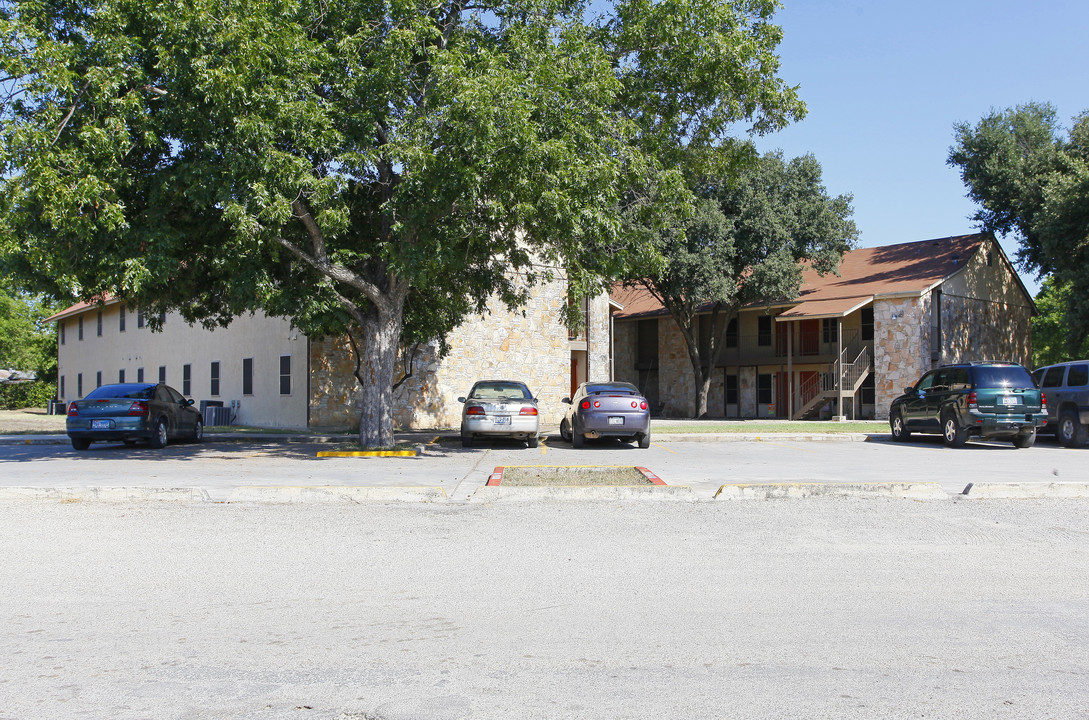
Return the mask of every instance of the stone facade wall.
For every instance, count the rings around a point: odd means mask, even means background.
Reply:
[[[931,369],[930,352],[930,308],[931,298],[929,293],[921,297],[889,299],[874,299],[874,357],[876,418],[887,419],[890,402],[901,394],[904,388],[915,383],[924,371]]]
[[[675,320],[670,315],[659,319],[658,325],[659,381],[659,400],[662,406],[662,413],[667,417],[692,417],[695,411],[694,392],[694,379],[691,362],[685,341]]]
[[[403,428],[459,428],[462,405],[456,399],[467,394],[474,382],[484,379],[510,379],[524,381],[539,399],[541,425],[557,425],[564,414],[561,399],[570,393],[570,341],[561,314],[566,302],[566,283],[560,280],[533,286],[527,306],[511,312],[495,299],[489,303],[487,315],[468,319],[448,337],[449,353],[440,359],[437,344],[420,348],[412,377],[395,391],[394,423]],[[360,392],[352,371],[355,363],[346,341],[326,340],[312,343],[310,427],[358,427]],[[608,297],[591,302],[590,352],[593,378],[609,377],[609,338]]]
[[[607,381],[613,379],[611,340],[611,310],[608,294],[602,294],[588,300],[589,311],[588,326],[586,333],[587,341],[587,358],[589,365],[586,381]]]
[[[1021,287],[1013,270],[997,242],[988,238],[973,256],[966,261],[963,271],[943,283],[940,306],[942,334],[940,363],[947,363],[976,360],[1003,360],[1031,364],[1031,327],[1032,304]]]
[[[613,339],[614,355],[613,363],[615,380],[634,384],[639,387],[639,373],[635,368],[637,360],[637,350],[638,321],[619,321],[614,324],[614,335]],[[639,388],[645,392],[645,388]]]

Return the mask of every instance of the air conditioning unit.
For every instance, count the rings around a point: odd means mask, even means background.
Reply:
[[[224,426],[231,425],[232,413],[230,408],[224,407],[209,406],[204,409],[203,420],[205,426]]]

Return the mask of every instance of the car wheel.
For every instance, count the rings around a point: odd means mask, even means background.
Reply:
[[[527,444],[528,448],[533,449],[539,447],[539,439],[537,436],[527,439]]]
[[[890,427],[893,440],[901,442],[906,441],[910,438],[911,432],[907,429],[903,420],[902,415],[899,411],[895,411],[890,416]]]
[[[203,438],[203,425],[202,421],[198,419],[195,425],[193,434],[191,438],[193,442],[201,442]]]
[[[572,431],[571,440],[572,447],[576,449],[581,449],[584,445],[584,441],[585,439],[582,433]]]
[[[968,435],[966,430],[960,426],[955,415],[950,412],[946,412],[943,416],[942,423],[944,443],[949,447],[961,447],[966,443]]]
[[[566,419],[561,421],[559,430],[561,437],[564,441],[571,441],[571,435],[569,427]]]
[[[1064,411],[1059,419],[1059,440],[1065,447],[1078,448],[1085,446],[1089,435],[1089,427],[1080,423],[1077,416],[1072,411]]]
[[[1035,428],[1032,428],[1031,432],[1017,435],[1012,440],[1013,445],[1019,449],[1023,449],[1032,447],[1036,438],[1036,432]]]
[[[166,420],[162,419],[159,419],[156,426],[155,434],[149,441],[150,446],[155,449],[161,449],[167,446],[168,440]]]
[[[649,431],[638,438],[638,446],[642,449],[646,449],[650,447],[651,441],[651,437]]]
[[[78,451],[83,451],[87,450],[90,446],[92,442],[90,439],[82,438],[72,438],[71,443],[73,448]]]

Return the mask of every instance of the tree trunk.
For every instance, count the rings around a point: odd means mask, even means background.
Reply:
[[[394,443],[393,396],[392,389],[402,327],[404,297],[390,303],[391,309],[383,314],[372,306],[363,319],[362,362],[356,376],[361,385],[363,406],[360,418],[359,435],[359,444],[366,448],[392,447]]]
[[[696,402],[695,413],[695,419],[704,418],[707,414],[707,405],[710,385],[713,373],[710,369],[705,373],[702,372],[702,367],[698,368],[694,367],[695,374],[694,376],[696,388],[695,398]]]

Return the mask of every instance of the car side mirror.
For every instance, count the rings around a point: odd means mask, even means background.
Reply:
[[[566,397],[561,400],[562,403],[567,404],[571,404],[572,402],[571,398],[567,397]]]
[[[464,403],[466,402],[466,398],[464,397],[458,397],[457,399],[459,403]]]
[[[903,393],[907,395],[913,395],[917,394],[917,389],[913,386],[909,386],[904,389]]]
[[[192,399],[188,399],[183,402],[187,406],[191,406],[195,404],[195,401]]]

